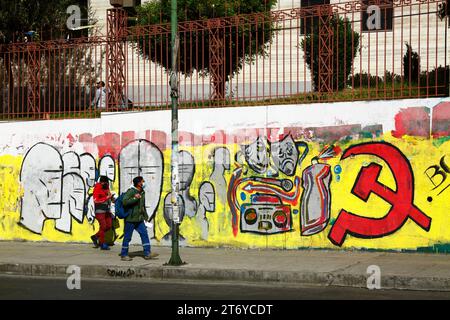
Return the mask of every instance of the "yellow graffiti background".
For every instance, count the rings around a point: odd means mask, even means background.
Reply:
[[[450,156],[450,140],[438,145],[431,140],[405,136],[401,139],[395,138],[388,133],[378,138],[355,140],[336,143],[343,151],[352,145],[369,141],[384,141],[396,145],[409,160],[413,169],[415,191],[414,204],[432,219],[430,232],[426,232],[410,219],[395,233],[381,238],[371,239],[362,239],[347,235],[342,247],[334,246],[327,237],[332,224],[342,208],[360,216],[381,218],[390,210],[390,204],[372,193],[367,203],[354,196],[351,191],[361,167],[372,162],[378,163],[383,166],[379,181],[392,189],[396,189],[393,175],[382,159],[372,156],[361,155],[340,161],[340,155],[328,161],[332,168],[339,164],[342,168],[338,182],[333,171],[331,186],[331,219],[326,229],[316,235],[308,236],[300,236],[300,205],[290,209],[297,209],[299,213],[293,215],[293,231],[274,235],[264,235],[238,232],[237,237],[233,236],[230,210],[228,204],[220,202],[217,196],[215,211],[206,213],[209,224],[209,236],[207,241],[201,239],[201,229],[197,217],[190,218],[185,216],[179,231],[187,240],[187,245],[194,246],[291,249],[300,248],[311,248],[348,249],[352,248],[383,249],[412,249],[450,243],[450,187],[438,196],[439,191],[450,183],[450,175],[445,183],[438,189],[432,190],[434,186],[425,173],[426,169],[433,165],[437,165],[444,154]],[[90,237],[98,228],[97,221],[91,226],[85,218],[83,225],[72,220],[72,234],[65,234],[56,230],[54,220],[45,221],[42,235],[34,234],[19,225],[22,189],[19,176],[23,157],[6,155],[0,157],[0,240],[16,240],[66,242],[90,242]],[[211,156],[214,149],[220,146],[228,147],[231,155],[231,170],[226,171],[225,177],[228,182],[235,167],[233,162],[234,156],[239,149],[237,144],[229,145],[209,144],[204,146],[179,148],[191,152],[196,162],[194,179],[189,192],[199,202],[199,188],[202,182],[208,181],[213,169],[213,160]],[[155,221],[155,237],[152,244],[156,244],[170,230],[163,218],[164,197],[170,192],[170,149],[163,152],[165,161],[163,189]],[[323,147],[318,143],[308,142],[310,150],[301,167],[297,167],[296,175],[301,177],[302,171],[311,164],[311,159],[319,154]],[[113,190],[118,194],[118,179],[116,179]],[[120,239],[115,242],[120,246]],[[426,199],[432,197],[431,202]],[[250,171],[247,176],[252,176]]]

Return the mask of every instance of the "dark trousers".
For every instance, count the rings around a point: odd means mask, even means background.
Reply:
[[[96,235],[97,236],[99,240],[99,244],[101,245],[105,243],[105,232],[112,228],[112,217],[111,213],[107,212],[108,213],[96,213],[95,217],[99,223],[100,227],[100,228]]]
[[[149,255],[151,249],[150,240],[148,234],[147,229],[144,222],[139,222],[135,223],[129,222],[125,222],[124,229],[124,237],[122,247],[121,256],[128,256],[129,244],[132,238],[133,231],[136,230],[140,235],[144,251],[144,255]]]

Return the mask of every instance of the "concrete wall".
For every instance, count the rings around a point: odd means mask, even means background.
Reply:
[[[262,248],[336,248],[407,249],[417,250],[450,243],[448,215],[450,195],[450,140],[450,102],[437,99],[407,100],[189,110],[180,111],[181,198],[183,217],[181,226],[182,246],[222,246]],[[155,244],[170,245],[170,110],[141,113],[104,114],[100,119],[0,123],[0,240],[19,240],[70,242],[88,242],[98,223],[94,221],[91,194],[96,175],[108,175],[115,193],[123,192],[130,186],[132,177],[141,174],[149,184],[146,207],[153,220],[147,225]]]

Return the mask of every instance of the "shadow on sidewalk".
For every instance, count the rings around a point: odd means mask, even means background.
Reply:
[[[144,251],[142,250],[143,251],[139,251],[129,252],[129,257],[133,258],[138,257],[142,257],[143,260],[144,258]],[[156,260],[159,258],[155,257],[157,258],[152,258],[152,260]],[[119,252],[118,256],[122,255]]]

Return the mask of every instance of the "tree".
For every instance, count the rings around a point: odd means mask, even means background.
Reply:
[[[257,21],[250,23],[244,23],[231,27],[221,27],[185,32],[180,32],[179,59],[178,71],[187,76],[196,71],[203,75],[210,75],[214,91],[211,99],[221,99],[225,97],[226,84],[242,67],[244,63],[254,60],[256,56],[267,55],[269,46],[274,32],[273,24],[270,13],[272,6],[276,4],[276,0],[237,0],[233,1],[221,0],[178,0],[178,21],[186,21],[205,20],[213,18],[255,13],[263,13]],[[172,66],[171,45],[170,35],[162,33],[135,38],[140,53],[146,58],[162,66],[166,71],[170,71]],[[170,23],[170,0],[153,0],[137,8],[137,24],[143,26]],[[220,55],[221,49],[227,53],[221,55],[224,64],[218,66],[210,63],[212,54]]]
[[[36,31],[39,35],[40,40],[47,40],[51,37],[55,38],[67,34],[66,21],[69,15],[65,12],[69,6],[75,4],[80,7],[82,15],[86,16],[87,12],[87,0],[81,0],[76,1],[68,0],[55,0],[51,1],[39,0],[2,0],[2,8],[0,11],[0,43],[9,43],[13,41],[17,41],[23,38],[25,33],[29,31]]]
[[[416,83],[419,81],[420,75],[420,58],[417,52],[413,51],[412,47],[407,42],[406,44],[407,50],[403,57],[403,59],[404,73],[403,73],[405,81],[409,83],[414,82],[412,83]]]
[[[445,19],[445,17],[450,16],[450,7],[447,2],[447,0],[438,5],[438,10],[437,14],[441,21]]]
[[[27,62],[26,55],[12,52],[7,53],[7,47],[14,42],[44,42],[48,40],[65,39],[69,36],[75,38],[87,35],[87,29],[75,31],[67,29],[66,23],[69,16],[66,9],[73,4],[78,5],[81,10],[81,18],[92,17],[92,12],[88,13],[87,0],[58,0],[51,1],[37,0],[33,1],[23,0],[2,0],[2,8],[0,12],[0,59],[3,63],[3,67],[8,86],[9,94],[5,94],[2,103],[13,109],[12,103],[5,98],[14,96],[14,86],[22,85],[28,78]],[[84,46],[75,46],[71,48],[69,43],[65,43],[68,50],[49,49],[45,50],[36,50],[36,58],[39,62],[39,73],[41,82],[47,84],[49,88],[55,88],[50,94],[56,95],[56,91],[64,87],[64,79],[68,74],[78,78],[88,79],[94,72],[92,48],[88,45]],[[15,78],[20,78],[22,83],[15,83]],[[72,83],[79,83],[75,79]],[[56,99],[48,99],[56,102]],[[21,99],[15,99],[17,103]]]
[[[359,34],[353,31],[349,20],[336,15],[330,17],[329,22],[333,31],[332,52],[332,68],[333,72],[332,81],[332,87],[336,90],[342,90],[346,85],[348,76],[351,72],[354,58],[355,58],[359,45]],[[315,92],[319,90],[318,86],[319,76],[319,44],[320,46],[319,28],[321,27],[318,22],[311,25],[311,31],[301,42],[301,47],[304,52],[304,58],[311,71],[313,85]]]
[[[12,69],[14,57],[10,54],[5,54],[7,48],[1,45],[12,43],[14,41],[24,41],[25,33],[31,31],[50,30],[62,25],[62,17],[66,15],[65,11],[70,1],[68,0],[49,1],[39,0],[35,1],[19,0],[2,0],[2,7],[0,11],[0,58],[3,62],[4,69],[7,74],[9,90],[11,94],[14,83],[14,78]],[[41,35],[37,32],[34,36],[39,36],[44,39],[49,34]]]

